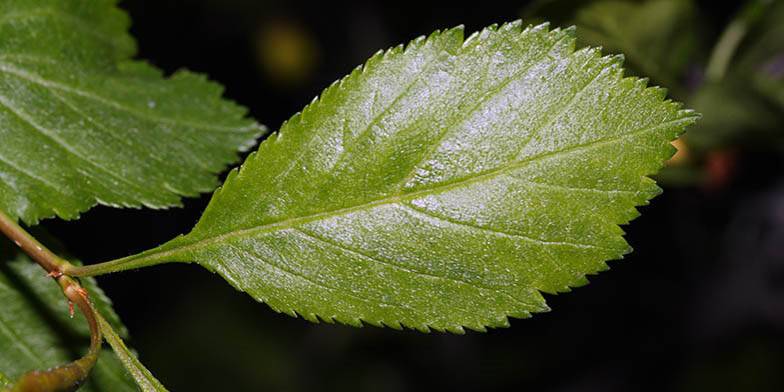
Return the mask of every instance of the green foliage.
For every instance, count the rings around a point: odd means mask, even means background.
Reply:
[[[630,67],[635,71],[669,87],[677,86],[676,80],[693,60],[698,41],[695,27],[697,23],[695,7],[691,1],[675,0],[660,0],[636,2],[609,0],[594,2],[576,11],[574,22],[579,27],[578,32],[580,42],[587,45],[598,46],[611,53],[622,53],[627,57]]]
[[[713,173],[712,157],[723,156],[722,150],[761,150],[780,149],[784,144],[784,136],[778,126],[784,119],[781,91],[784,91],[784,41],[780,40],[784,32],[784,3],[770,0],[751,0],[738,4],[738,11],[731,19],[716,26],[709,26],[709,18],[702,17],[714,12],[709,9],[701,10],[693,0],[594,0],[588,1],[566,0],[541,0],[524,9],[523,14],[561,20],[563,24],[575,24],[578,28],[578,40],[581,44],[598,45],[611,52],[622,52],[627,58],[630,71],[650,78],[654,83],[666,86],[674,97],[703,114],[703,120],[696,124],[680,142],[684,149],[677,162],[660,172],[657,179],[670,186],[704,184],[728,181],[729,174]]]
[[[645,204],[661,190],[646,175],[656,172],[674,150],[669,143],[698,117],[664,98],[664,89],[646,87],[644,80],[622,77],[621,57],[601,57],[597,49],[574,50],[573,29],[548,31],[546,24],[524,29],[519,22],[488,28],[464,40],[462,27],[438,32],[373,56],[367,63],[327,89],[321,97],[292,118],[247,159],[241,170],[232,172],[192,232],[155,249],[122,261],[130,267],[176,261],[196,262],[223,275],[230,283],[277,310],[312,320],[334,320],[353,325],[369,324],[462,332],[464,327],[477,330],[508,325],[507,316],[522,317],[548,309],[540,292],[557,293],[586,283],[585,275],[606,269],[605,261],[619,258],[630,250],[619,227],[638,215],[634,207]]]
[[[45,369],[68,362],[82,354],[90,335],[83,315],[77,311],[73,320],[69,318],[67,302],[58,285],[50,279],[45,279],[43,270],[6,239],[0,239],[0,354],[0,385],[19,376],[23,373],[35,369]],[[108,349],[103,351],[90,378],[81,391],[104,391],[108,392],[137,391],[136,386],[114,354]],[[90,292],[96,307],[121,334],[127,337],[127,332],[112,308],[111,303],[92,278],[85,278],[82,283]]]
[[[48,0],[13,0],[0,3],[0,141],[0,210],[31,224],[54,215],[70,220],[97,203],[118,207],[141,207],[161,208],[179,205],[181,196],[192,196],[213,190],[218,184],[216,174],[238,159],[237,151],[251,147],[262,129],[251,120],[244,119],[245,109],[221,99],[222,87],[197,74],[181,71],[168,78],[146,63],[129,60],[135,51],[134,41],[127,33],[128,17],[109,0],[52,1]]]
[[[377,54],[328,89],[261,145],[215,194],[194,231],[147,252],[105,264],[109,271],[170,262],[193,262],[217,272],[237,288],[279,311],[311,320],[456,332],[508,326],[508,316],[521,318],[549,309],[541,293],[567,292],[630,251],[621,230],[660,189],[650,178],[674,152],[670,143],[699,117],[665,98],[665,89],[647,86],[647,80],[623,76],[622,56],[602,57],[598,48],[575,49],[574,29],[549,29],[546,24],[524,28],[516,22],[488,28],[464,40],[462,27],[438,32]],[[217,174],[253,144],[264,128],[245,118],[245,109],[221,99],[221,87],[185,70],[166,78],[150,65],[132,59],[136,45],[127,33],[128,17],[110,0],[10,0],[0,4],[0,211],[32,225],[47,217],[75,218],[94,205],[163,208],[180,204],[180,198],[214,189]],[[7,240],[0,243],[0,387],[26,371],[72,361],[89,334],[81,315],[69,321],[61,290]],[[663,81],[683,70],[685,64],[674,60],[655,65],[653,59],[688,50],[689,41],[675,49],[650,44],[663,27],[669,37],[686,36],[673,16],[691,17],[691,9],[673,1],[646,2],[637,7],[603,0],[578,13],[577,19],[596,23],[582,35],[584,41],[617,40],[610,50],[631,51],[638,69]],[[91,278],[83,280],[101,314],[97,320],[117,355],[105,351],[83,391],[136,390],[133,380],[145,391],[166,391],[121,341],[127,334],[109,301]],[[653,16],[657,29],[646,29],[644,23],[627,30],[613,23],[624,15],[640,21]],[[782,90],[773,88],[770,95],[778,100]]]

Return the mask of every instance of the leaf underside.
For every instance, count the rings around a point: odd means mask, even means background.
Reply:
[[[649,177],[675,151],[669,143],[698,117],[664,98],[666,90],[646,87],[646,80],[622,77],[621,56],[602,57],[598,48],[574,49],[573,29],[548,31],[547,24],[524,29],[517,23],[492,26],[464,40],[462,27],[434,33],[373,56],[367,63],[333,85],[261,145],[217,192],[193,232],[128,260],[132,263],[195,262],[219,273],[237,288],[279,311],[317,321],[321,319],[355,325],[369,324],[460,332],[508,325],[508,316],[523,318],[549,309],[540,293],[560,293],[587,282],[585,275],[607,269],[605,261],[620,258],[630,250],[619,227],[639,215],[635,210],[661,191]]]
[[[127,33],[128,17],[114,5],[115,0],[11,0],[0,2],[0,210],[31,225],[46,217],[74,218],[97,203],[110,206],[162,208],[179,205],[181,196],[193,196],[213,190],[218,184],[216,174],[238,159],[237,152],[253,145],[262,128],[244,117],[246,110],[221,98],[222,88],[201,75],[181,71],[168,78],[146,63],[129,60],[135,52],[135,44]]]
[[[90,335],[86,320],[80,312],[76,312],[74,319],[69,319],[67,302],[58,285],[51,279],[44,277],[45,273],[38,265],[21,252],[9,241],[3,238],[0,242],[0,373],[12,381],[25,372],[37,369],[45,369],[65,364],[84,354],[89,343]],[[137,387],[111,349],[105,348],[102,353],[87,383],[81,388],[81,392],[107,392],[138,391]],[[82,279],[83,286],[88,289],[96,307],[124,337],[127,332],[112,308],[111,303],[92,278]]]

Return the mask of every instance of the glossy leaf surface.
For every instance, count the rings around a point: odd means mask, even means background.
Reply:
[[[110,0],[9,0],[0,3],[0,210],[31,224],[48,217],[74,218],[97,203],[120,207],[147,207],[160,208],[179,205],[181,196],[192,196],[213,190],[218,184],[216,174],[238,159],[237,151],[249,148],[262,129],[244,116],[244,109],[221,98],[222,88],[201,75],[181,71],[168,78],[146,63],[129,60],[135,51],[134,42],[127,33],[128,17]]]
[[[45,369],[65,364],[84,354],[89,343],[90,332],[83,315],[77,311],[74,318],[70,320],[67,302],[56,282],[45,276],[43,269],[21,252],[8,239],[0,238],[0,373],[12,381],[25,372],[36,369]],[[86,392],[93,391],[118,392],[139,390],[111,349],[105,347],[88,381],[80,390]],[[128,335],[126,330],[112,309],[111,303],[92,278],[82,279],[82,284],[90,293],[96,307],[121,334]],[[0,386],[3,379],[0,375]]]
[[[479,330],[508,325],[507,316],[522,317],[548,309],[541,294],[563,292],[587,282],[585,276],[608,268],[605,263],[630,251],[619,227],[637,216],[636,209],[661,191],[646,175],[656,172],[673,151],[669,143],[698,117],[664,98],[665,91],[636,78],[622,78],[621,57],[602,57],[597,49],[574,50],[573,30],[549,30],[546,25],[522,29],[519,22],[488,28],[464,40],[462,28],[449,29],[378,54],[331,87],[260,146],[215,194],[201,220],[190,234],[119,263],[136,266],[178,261],[199,263],[225,277],[230,283],[280,312],[356,325],[369,324],[462,332],[464,327]]]

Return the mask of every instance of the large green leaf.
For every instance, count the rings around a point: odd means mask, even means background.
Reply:
[[[3,383],[3,375],[11,381],[29,370],[45,369],[67,363],[82,355],[88,348],[90,333],[83,315],[78,311],[73,319],[69,318],[67,302],[59,286],[51,279],[45,277],[45,271],[20,251],[7,239],[0,238],[0,375],[0,387]],[[105,348],[102,353],[90,378],[81,391],[138,391],[137,387],[111,349]],[[96,307],[123,336],[128,334],[112,308],[109,300],[91,278],[82,279],[83,286],[88,289]]]
[[[128,17],[114,6],[115,0],[7,0],[0,2],[0,165],[0,209],[31,224],[47,217],[73,218],[97,203],[113,206],[161,208],[180,204],[180,196],[190,196],[213,190],[217,184],[216,174],[238,159],[237,151],[249,148],[262,129],[252,121],[244,118],[245,109],[221,98],[222,88],[203,76],[181,71],[168,78],[146,63],[128,60],[135,52],[134,42],[127,33]]]
[[[630,250],[619,227],[637,216],[636,209],[661,191],[647,175],[657,171],[674,150],[668,143],[698,116],[664,99],[664,89],[647,88],[644,80],[622,77],[621,57],[601,57],[598,49],[575,50],[572,29],[548,31],[546,24],[521,30],[519,21],[498,28],[494,26],[463,40],[463,28],[454,28],[378,54],[331,87],[260,146],[239,171],[232,171],[192,232],[151,251],[115,262],[128,267],[167,262],[196,262],[223,275],[230,283],[279,311],[332,321],[454,331],[508,325],[507,316],[522,317],[548,309],[540,292],[555,293],[586,283],[585,275],[607,269],[605,261],[619,258]]]

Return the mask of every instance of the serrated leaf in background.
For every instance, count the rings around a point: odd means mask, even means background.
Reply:
[[[58,285],[51,279],[46,277],[43,269],[21,252],[7,239],[0,237],[0,372],[11,380],[28,371],[62,365],[79,357],[86,351],[90,335],[84,316],[78,311],[73,319],[69,318],[67,301]],[[138,391],[137,387],[111,349],[107,347],[103,351],[88,381],[80,390],[84,392],[111,392]],[[82,279],[82,284],[90,293],[96,308],[122,336],[127,336],[127,331],[111,307],[111,303],[92,278]]]
[[[586,283],[585,275],[606,269],[605,260],[617,259],[630,250],[619,227],[637,216],[635,208],[661,191],[646,175],[656,172],[673,151],[669,143],[698,117],[664,98],[664,91],[635,78],[623,78],[620,57],[601,57],[597,49],[574,50],[573,30],[548,30],[546,25],[524,29],[516,22],[486,29],[464,40],[462,27],[438,32],[373,56],[367,63],[327,89],[321,97],[292,118],[247,159],[241,170],[231,172],[193,231],[158,248],[120,261],[135,266],[169,262],[196,262],[223,275],[232,285],[281,312],[357,325],[368,324],[462,332],[464,326],[475,330],[508,325],[507,316],[522,317],[548,309],[540,292],[557,293]]]
[[[237,153],[253,145],[263,129],[253,121],[245,118],[245,109],[221,98],[222,87],[200,75],[181,70],[168,78],[146,63],[129,60],[135,51],[133,40],[127,33],[128,17],[110,0],[51,1],[47,0],[13,0],[0,3],[0,170],[0,210],[29,224],[54,216],[71,219],[96,204],[120,207],[142,207],[162,208],[179,205],[181,196],[194,196],[217,187],[217,174],[239,158]]]

